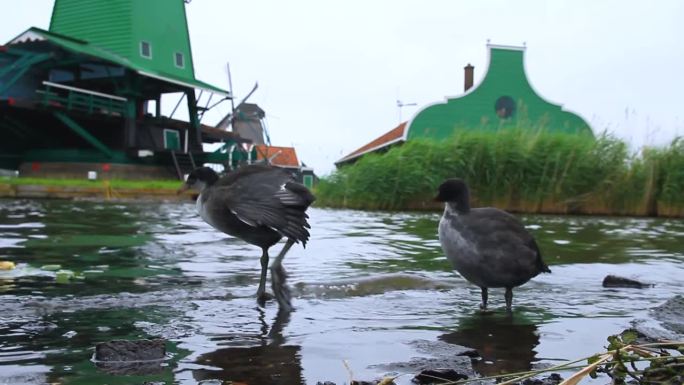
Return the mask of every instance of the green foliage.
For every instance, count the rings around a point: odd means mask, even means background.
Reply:
[[[493,205],[519,211],[536,212],[591,212],[621,214],[651,214],[662,205],[675,214],[684,210],[684,141],[675,140],[666,148],[645,148],[638,155],[630,154],[626,143],[604,133],[598,136],[517,129],[494,131],[463,131],[450,140],[441,142],[422,139],[411,140],[382,154],[368,154],[352,165],[344,166],[321,181],[317,188],[318,205],[370,209],[396,209],[436,207],[431,201],[438,185],[446,178],[459,177],[469,182],[476,205]]]
[[[611,377],[613,384],[625,384],[628,379],[631,383],[643,385],[668,384],[679,384],[684,376],[684,357],[674,352],[682,349],[682,342],[664,342],[649,344],[637,344],[639,336],[637,331],[629,329],[617,335],[609,336],[607,349],[613,358],[590,373],[595,378],[597,372],[604,373]],[[588,359],[589,364],[596,362],[593,357]],[[637,363],[648,363],[648,365],[637,365]]]

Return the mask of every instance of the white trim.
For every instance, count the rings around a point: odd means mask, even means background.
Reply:
[[[509,50],[524,51],[526,50],[526,46],[503,45],[497,44],[489,44],[488,42],[487,47],[489,48],[502,49]]]
[[[546,98],[536,89],[527,73],[526,58],[523,53],[523,73],[528,84],[533,92],[543,101],[554,106],[559,107],[561,111],[567,112],[575,115],[581,119],[586,125],[590,130],[592,134],[594,133],[593,129],[589,123],[588,120],[578,113],[574,111],[564,108],[564,105],[561,103],[554,102]]]
[[[188,142],[189,130],[185,129],[187,130],[184,130],[184,153],[188,154]]]
[[[43,81],[42,84],[53,87],[58,88],[79,92],[112,99],[126,102],[127,100],[126,98],[108,94],[89,90],[60,84],[47,81]]]
[[[506,46],[493,45],[488,43],[486,46],[487,48],[487,54],[486,65],[484,69],[484,74],[479,78],[477,83],[475,83],[467,90],[463,94],[452,96],[445,96],[442,101],[437,101],[430,103],[426,105],[422,108],[414,112],[414,113],[408,121],[403,137],[404,141],[406,141],[414,119],[419,114],[425,110],[436,105],[447,104],[449,100],[454,99],[458,99],[466,96],[475,91],[483,82],[487,76],[491,63],[491,47],[508,47]],[[519,47],[513,47],[513,49],[519,50]]]
[[[253,150],[255,146],[254,144],[250,144],[247,148],[247,164],[251,164],[252,162],[252,156],[251,158],[252,150]],[[257,155],[258,157],[258,154]]]
[[[334,162],[335,164],[345,162],[359,157],[367,153],[372,152],[400,141],[405,141],[403,135],[400,137],[392,140],[381,144],[363,151],[357,154],[352,155],[354,156],[349,156],[341,159],[336,162]],[[406,133],[406,128],[405,131]]]
[[[227,149],[228,155],[229,167],[232,168],[233,158],[233,151],[235,150],[236,146],[236,144],[234,143]],[[225,149],[225,146],[224,147]]]
[[[29,30],[28,30],[11,40],[8,44],[8,45],[28,42],[29,41],[45,41],[46,39],[44,36],[33,31]]]
[[[206,91],[212,93],[224,96],[231,97],[230,93],[211,89],[188,83],[178,80],[172,79],[140,70],[136,70],[138,74],[160,80],[194,89],[198,89]]]

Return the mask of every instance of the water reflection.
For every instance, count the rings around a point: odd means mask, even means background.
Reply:
[[[245,347],[241,346],[222,348],[209,353],[204,353],[197,358],[196,363],[209,368],[205,368],[193,370],[193,378],[197,381],[216,379],[253,385],[270,384],[299,384],[305,382],[302,374],[301,355],[301,347],[297,345],[286,345],[286,339],[283,335],[283,330],[290,321],[291,312],[279,311],[270,330],[265,320],[264,310],[259,309],[260,314],[259,319],[262,324],[261,344]]]
[[[0,201],[0,238],[7,247],[5,257],[16,262],[18,267],[11,277],[15,284],[10,284],[5,280],[2,290],[9,294],[23,295],[38,291],[54,296],[67,295],[85,295],[126,291],[145,291],[144,285],[137,284],[136,279],[157,275],[161,272],[139,254],[137,249],[152,240],[149,229],[155,221],[151,219],[155,212],[144,205],[139,205],[93,202],[37,201],[20,200],[16,201]],[[81,279],[70,280],[70,285],[54,285],[55,271],[48,272],[39,268],[48,265],[73,272]],[[163,272],[173,274],[172,269]]]
[[[602,349],[607,335],[620,331],[633,317],[649,318],[647,310],[684,290],[683,222],[658,219],[539,216],[522,216],[539,243],[554,273],[539,276],[516,290],[514,319],[503,318],[501,292],[492,295],[494,313],[483,315],[476,311],[480,292],[452,271],[441,250],[435,234],[439,213],[388,213],[311,209],[312,238],[305,249],[295,246],[284,261],[294,293],[292,319],[276,315],[277,304],[269,303],[264,311],[256,312],[253,295],[258,284],[259,262],[254,247],[211,229],[196,214],[194,206],[162,203],[116,203],[0,200],[0,259],[16,262],[17,269],[0,272],[0,383],[124,384],[160,381],[185,385],[211,378],[251,383],[315,383],[319,381],[348,382],[348,373],[342,363],[347,359],[358,379],[372,379],[385,374],[371,368],[375,364],[406,361],[417,354],[407,341],[439,339],[477,349],[484,358],[476,367],[483,374],[530,369],[531,365],[590,355]],[[164,373],[148,376],[112,376],[98,370],[90,359],[95,343],[114,339],[165,338],[174,350]],[[632,277],[657,284],[646,290],[605,289],[600,284],[607,273]],[[58,283],[54,272],[40,267],[55,263],[83,277]],[[400,385],[409,384],[410,375],[397,379]],[[463,308],[471,315],[459,315]]]
[[[482,358],[475,361],[473,367],[481,376],[486,376],[532,370],[532,365],[536,360],[537,353],[534,349],[540,342],[537,326],[521,318],[515,314],[478,313],[460,320],[458,330],[437,337],[446,342],[475,349]]]

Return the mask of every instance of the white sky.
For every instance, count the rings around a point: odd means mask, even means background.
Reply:
[[[526,65],[529,81],[542,96],[586,118],[596,133],[608,129],[637,148],[645,144],[663,144],[684,131],[684,0],[636,1],[479,1],[435,0],[259,1],[193,0],[187,7],[196,78],[227,88],[226,63],[230,61],[234,92],[239,100],[259,81],[259,90],[249,99],[264,108],[273,145],[296,146],[300,159],[324,176],[334,169],[333,162],[399,124],[398,98],[406,103],[418,102],[418,107],[403,107],[402,118],[407,120],[423,105],[463,92],[463,67],[468,63],[475,65],[475,84],[482,77],[487,61],[486,43],[513,45],[527,44]],[[0,42],[5,42],[32,26],[48,29],[53,0],[0,0]],[[228,105],[202,122],[213,124],[229,109]]]

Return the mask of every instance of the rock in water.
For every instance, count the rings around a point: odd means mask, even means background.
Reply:
[[[647,284],[642,282],[627,278],[617,276],[613,275],[609,275],[604,278],[603,283],[602,282],[603,287],[610,287],[633,288],[646,288],[654,286],[653,284]]]

